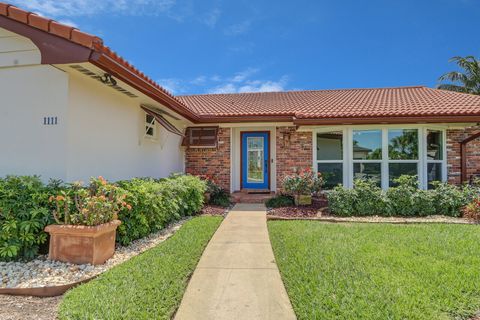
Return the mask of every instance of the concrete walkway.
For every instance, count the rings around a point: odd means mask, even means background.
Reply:
[[[179,320],[199,320],[222,319],[226,320],[247,319],[273,319],[277,320],[290,319],[296,319],[277,267],[275,263],[266,225],[266,212],[263,204],[237,204],[222,223],[205,250],[192,277],[175,318]]]

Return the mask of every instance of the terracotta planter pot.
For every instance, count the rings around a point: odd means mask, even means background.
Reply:
[[[296,206],[302,206],[311,205],[312,203],[312,196],[310,195],[295,195],[294,197],[294,201]]]
[[[102,264],[112,256],[115,250],[115,237],[116,229],[122,222],[118,220],[114,220],[110,222],[96,226],[59,225],[48,225],[44,230],[50,234],[49,259],[78,264],[84,264],[88,263],[93,265]]]

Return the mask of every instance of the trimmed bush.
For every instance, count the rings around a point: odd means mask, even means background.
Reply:
[[[122,223],[117,230],[117,241],[123,245],[127,245],[136,239],[144,237],[151,233],[159,230],[165,227],[170,223],[183,217],[195,214],[201,210],[203,204],[205,188],[205,183],[197,177],[185,175],[178,175],[165,179],[156,180],[152,179],[134,179],[126,181],[121,181],[117,184],[128,193],[126,200],[131,206],[132,210],[124,209],[119,212],[118,216]]]
[[[414,176],[405,176],[400,177],[394,181],[398,186],[389,188],[386,192],[382,191],[376,184],[370,181],[362,180],[355,180],[353,189],[348,189],[341,186],[338,186],[328,193],[329,209],[336,215],[341,216],[367,216],[371,215],[392,216],[424,216],[436,214],[457,217],[462,214],[462,209],[480,192],[478,187],[466,185],[459,187],[445,183],[438,182],[434,183],[435,188],[432,190],[422,190],[418,188],[417,178]]]
[[[29,260],[34,258],[38,253],[42,245],[44,245],[47,239],[47,235],[43,230],[46,225],[52,223],[53,219],[51,212],[52,206],[49,202],[49,196],[58,192],[63,188],[61,182],[57,181],[51,181],[48,185],[44,185],[38,176],[12,176],[14,175],[0,179],[0,260],[4,261],[17,260]]]
[[[267,200],[264,204],[269,208],[273,208],[284,207],[293,206],[294,204],[294,200],[292,196],[280,194]]]

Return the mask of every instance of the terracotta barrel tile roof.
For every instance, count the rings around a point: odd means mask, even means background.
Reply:
[[[0,2],[0,15],[28,26],[67,40],[77,45],[93,50],[89,61],[121,77],[139,90],[170,107],[195,123],[207,122],[238,121],[298,121],[303,118],[305,122],[315,119],[323,120],[328,119],[361,119],[369,118],[380,121],[410,117],[417,117],[419,121],[429,121],[435,117],[443,117],[441,121],[451,122],[467,120],[480,121],[480,96],[476,96],[422,87],[411,87],[368,89],[352,89],[256,93],[174,96],[102,43],[102,39],[74,28],[23,10],[9,4]],[[450,117],[447,121],[445,117]]]
[[[264,116],[290,115],[296,118],[349,118],[382,117],[448,116],[471,115],[480,116],[480,96],[464,94],[418,86],[418,87],[381,88],[371,89],[351,89],[300,91],[260,93],[214,94],[183,96],[177,97],[194,111],[204,117]]]

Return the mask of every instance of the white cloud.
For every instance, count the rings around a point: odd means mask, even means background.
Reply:
[[[287,87],[289,81],[288,76],[285,75],[276,80],[268,79],[259,79],[254,76],[260,72],[259,68],[249,67],[242,71],[238,72],[231,76],[207,75],[200,75],[191,79],[168,78],[158,79],[158,83],[173,94],[188,94],[200,92],[219,94],[224,93],[268,92],[284,91]]]
[[[250,28],[251,24],[251,20],[245,20],[241,22],[240,23],[231,25],[224,30],[224,34],[228,36],[234,36],[244,34],[248,32]]]
[[[235,93],[237,92],[237,88],[234,84],[230,83],[227,84],[215,87],[209,90],[208,93],[218,94]]]
[[[275,81],[269,80],[248,80],[240,84],[236,83],[228,83],[214,87],[207,92],[211,93],[236,93],[259,92],[273,92],[284,91],[288,82],[288,76],[282,76],[279,80]]]
[[[259,71],[259,69],[250,67],[243,71],[236,73],[234,77],[230,80],[233,82],[242,82],[244,81]]]
[[[215,27],[219,19],[221,14],[221,10],[217,8],[214,8],[214,9],[207,13],[201,20],[201,22],[208,26],[208,27],[213,28]]]
[[[185,84],[179,79],[173,78],[163,78],[165,79],[160,79],[156,82],[159,84],[168,91],[173,94],[176,94],[184,92],[185,88]]]
[[[60,0],[14,0],[13,3],[23,8],[40,13],[40,14],[51,17],[70,17],[90,15],[103,14],[106,12],[127,15],[157,15],[161,13],[167,12],[175,6],[177,0]]]

